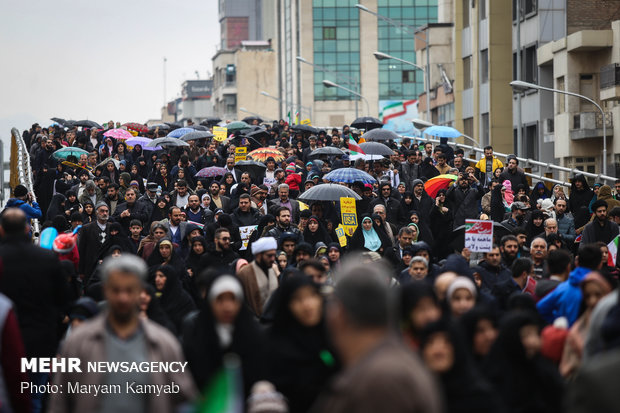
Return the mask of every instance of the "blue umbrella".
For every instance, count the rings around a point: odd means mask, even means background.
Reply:
[[[446,126],[432,126],[424,130],[424,134],[440,138],[459,138],[463,134],[454,128]]]
[[[339,168],[325,175],[325,176],[322,178],[332,182],[337,182],[352,183],[358,181],[365,183],[375,183],[376,181],[373,177],[364,171],[358,169],[352,168]]]
[[[195,130],[191,128],[179,128],[170,132],[166,137],[179,138],[183,136],[188,133],[195,132]]]

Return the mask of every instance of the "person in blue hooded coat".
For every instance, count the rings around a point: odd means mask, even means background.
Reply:
[[[27,221],[31,219],[42,219],[42,212],[40,207],[37,202],[32,200],[32,196],[28,192],[27,188],[22,185],[17,185],[13,191],[14,197],[9,199],[6,204],[6,208],[18,208],[22,210],[26,215]]]

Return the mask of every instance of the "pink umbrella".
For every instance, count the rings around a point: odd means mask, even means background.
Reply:
[[[106,131],[103,135],[106,137],[111,137],[111,138],[123,140],[132,138],[133,136],[131,133],[124,129],[113,129]]]

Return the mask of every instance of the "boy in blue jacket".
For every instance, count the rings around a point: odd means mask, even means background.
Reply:
[[[6,208],[18,208],[22,210],[26,215],[28,222],[32,219],[42,219],[42,213],[40,208],[37,202],[32,200],[32,194],[29,194],[27,188],[21,184],[16,186],[13,192],[15,196],[7,201]]]

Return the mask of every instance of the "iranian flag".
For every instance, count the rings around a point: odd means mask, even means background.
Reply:
[[[354,156],[355,155],[361,154],[362,155],[366,155],[365,153],[355,140],[353,138],[350,134],[349,136],[349,141],[348,145],[350,150],[350,155]]]
[[[620,238],[620,234],[619,236],[617,236],[607,245],[608,249],[608,265],[612,267],[615,267],[617,258],[618,248]]]

